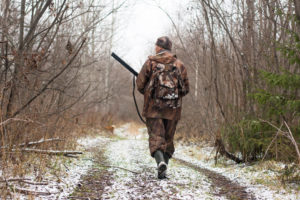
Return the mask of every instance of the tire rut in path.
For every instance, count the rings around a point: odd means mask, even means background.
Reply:
[[[93,157],[93,162],[94,162],[93,166],[86,174],[81,177],[81,181],[78,183],[76,188],[72,194],[67,198],[69,199],[76,199],[95,200],[99,200],[103,199],[102,196],[105,187],[108,186],[112,185],[112,173],[108,171],[108,169],[106,166],[108,163],[104,155],[104,151],[105,151],[106,146],[105,144],[102,148],[97,147],[91,148],[89,151],[93,152],[94,156]]]
[[[202,173],[208,177],[212,182],[214,186],[215,186],[221,189],[219,191],[216,195],[220,196],[224,196],[228,198],[229,199],[247,199],[254,200],[256,199],[253,194],[250,194],[246,192],[246,187],[244,187],[230,180],[224,176],[220,174],[204,168],[202,168],[193,164],[178,158],[172,158],[176,161],[181,164],[189,167],[197,171]]]

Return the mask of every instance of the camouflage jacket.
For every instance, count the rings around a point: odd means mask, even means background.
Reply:
[[[136,80],[138,91],[144,95],[144,99],[143,116],[147,118],[159,118],[171,120],[179,120],[181,116],[182,98],[185,95],[189,92],[189,83],[187,75],[187,71],[183,64],[180,60],[175,57],[177,56],[168,51],[165,50],[153,56],[149,56],[148,59],[143,66]],[[184,83],[187,92],[179,97],[180,107],[175,109],[171,108],[165,108],[161,110],[157,110],[154,106],[154,100],[151,96],[151,88],[149,88],[149,84],[152,79],[153,81],[153,70],[158,63],[167,64],[173,63],[173,65],[177,67],[181,73],[181,77]]]

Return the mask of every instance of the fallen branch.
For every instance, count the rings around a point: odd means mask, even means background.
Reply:
[[[69,154],[65,154],[64,156],[71,158],[80,158],[78,156]]]
[[[58,138],[42,139],[44,138],[40,139],[39,141],[28,142],[19,144],[20,145],[13,145],[13,147],[19,146],[18,147],[32,146],[37,145],[48,142],[63,141],[65,140]],[[10,147],[7,146],[3,146],[5,147],[1,147],[1,149],[5,149]]]
[[[13,179],[0,180],[0,183],[16,182],[21,182],[34,185],[48,185],[48,183],[46,182],[37,182],[29,181],[32,179],[24,178],[11,178]]]
[[[36,145],[48,142],[60,141],[64,141],[63,139],[57,138],[43,139],[43,138],[38,141],[36,141],[25,143],[23,143],[18,145],[19,147],[30,146]]]
[[[68,167],[63,163],[63,166],[67,169],[65,170],[70,171]]]
[[[52,150],[48,150],[34,149],[27,148],[23,149],[12,149],[13,152],[23,152],[36,153],[52,155],[65,155],[63,156],[74,154],[83,154],[83,152],[79,151],[67,151],[69,150],[62,151]]]
[[[29,180],[31,179],[23,178],[11,178],[13,179],[0,180],[0,183],[4,183],[11,182],[24,181]]]
[[[36,185],[48,185],[48,182],[38,182],[23,180],[19,181],[27,184]]]
[[[11,189],[15,192],[16,192],[28,195],[42,195],[46,196],[54,194],[58,194],[58,192],[54,193],[49,192],[33,191],[28,189],[16,187],[17,186],[10,186]]]
[[[216,149],[217,147],[215,159],[215,164],[217,164],[217,160],[218,154],[219,153],[223,156],[224,156],[234,161],[239,164],[243,162],[243,160],[241,160],[241,159],[226,151],[225,147],[221,139],[216,139],[215,143]]]

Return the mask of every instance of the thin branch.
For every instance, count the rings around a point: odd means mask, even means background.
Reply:
[[[37,145],[48,142],[63,141],[65,140],[59,138],[55,138],[45,139],[43,138],[38,141],[36,141],[24,143],[17,145],[13,145],[13,147],[21,147]],[[6,149],[10,147],[8,146],[3,146],[5,147],[1,147],[1,149]]]
[[[181,38],[179,30],[178,28],[174,21],[168,12],[165,10],[159,5],[156,6],[168,17],[172,24],[176,32],[178,38],[179,38],[181,45],[184,50],[185,51],[187,52],[186,46],[184,44],[182,37]]]
[[[12,149],[13,152],[22,152],[37,153],[41,154],[56,155],[62,155],[66,156],[64,155],[79,154],[83,154],[83,152],[79,151],[70,151],[66,150],[62,151],[53,150],[49,150],[35,149],[26,148],[24,149]]]
[[[281,131],[277,131],[276,135],[274,137],[271,142],[268,146],[262,159],[263,162],[265,158],[269,150],[269,149],[273,143],[277,138],[280,132]],[[279,129],[281,129],[283,125],[282,123]]]
[[[55,138],[45,139],[43,138],[38,141],[36,141],[25,143],[20,144],[17,146],[21,147],[28,146],[38,145],[44,143],[51,142],[60,141],[64,141],[64,140],[59,138]]]
[[[298,145],[294,138],[294,137],[290,129],[290,128],[285,120],[284,119],[284,123],[288,130],[288,132],[282,131],[281,128],[282,126],[279,128],[270,122],[265,120],[259,119],[261,121],[267,123],[274,128],[278,130],[278,134],[279,132],[281,133],[285,136],[291,141],[294,146],[298,157],[299,163],[300,166],[300,153]]]
[[[35,191],[23,188],[20,188],[16,186],[10,185],[11,189],[16,192],[28,195],[47,195],[58,194],[58,192],[47,192]]]
[[[21,180],[21,182],[32,185],[47,185],[50,183],[46,182],[38,182],[23,180]]]
[[[296,152],[298,156],[299,166],[300,164],[300,154],[298,145],[294,138],[294,137],[290,129],[290,128],[285,120],[284,119],[284,123],[288,130],[289,134],[289,138],[293,144],[295,148]]]
[[[12,178],[10,179],[0,180],[0,183],[15,182],[24,181],[28,181],[31,179],[25,178]]]
[[[16,121],[29,122],[33,123],[35,121],[22,119],[16,118],[10,118],[0,123],[0,126],[3,126],[7,124],[11,121]]]
[[[12,117],[15,117],[17,115],[28,106],[38,97],[47,89],[49,85],[63,73],[73,62],[77,56],[84,44],[86,40],[86,38],[84,38],[80,46],[77,51],[71,59],[62,70],[51,79],[50,80],[47,84],[45,84],[43,88],[34,96],[24,105],[20,108],[14,113],[13,113]]]
[[[48,183],[46,182],[38,182],[30,181],[30,179],[26,178],[11,178],[13,179],[0,180],[0,183],[16,182],[22,182],[27,184],[36,185],[48,185]]]
[[[262,122],[267,123],[271,126],[276,129],[280,132],[286,135],[288,133],[284,131],[283,131],[279,128],[275,126],[275,125],[268,121],[262,119],[258,119]]]
[[[26,36],[24,40],[24,44],[27,44],[30,39],[30,38],[35,31],[39,21],[42,17],[49,5],[51,4],[52,0],[47,0],[47,1],[44,6],[42,10],[36,15],[38,16],[35,16],[35,19],[31,25],[31,27]]]

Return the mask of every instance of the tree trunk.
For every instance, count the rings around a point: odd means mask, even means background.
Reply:
[[[22,51],[24,46],[24,26],[25,10],[25,6],[26,0],[22,0],[21,5],[21,10],[20,25],[19,41],[19,51]]]
[[[8,106],[7,104],[6,118],[10,118],[13,112],[14,106],[16,106],[17,97],[18,93],[17,88],[18,75],[23,62],[23,58],[24,40],[24,26],[25,12],[25,8],[26,0],[22,0],[21,3],[21,9],[20,13],[21,13],[20,19],[19,36],[19,43],[18,54],[16,60],[15,67],[12,79],[12,83],[9,97]]]
[[[294,0],[295,10],[295,12],[297,20],[297,30],[299,34],[300,32],[300,4],[299,0]]]
[[[219,97],[219,93],[218,78],[218,73],[219,69],[218,67],[219,65],[217,55],[217,51],[215,43],[213,27],[213,23],[214,22],[210,22],[208,13],[205,5],[204,2],[201,2],[204,13],[204,17],[210,34],[211,44],[211,56],[213,68],[214,75],[211,77],[213,77],[213,81],[215,88],[215,100],[218,107],[220,111],[222,118],[223,116],[224,121],[226,121],[226,118],[223,107],[221,104]],[[212,25],[210,24],[212,23]]]

